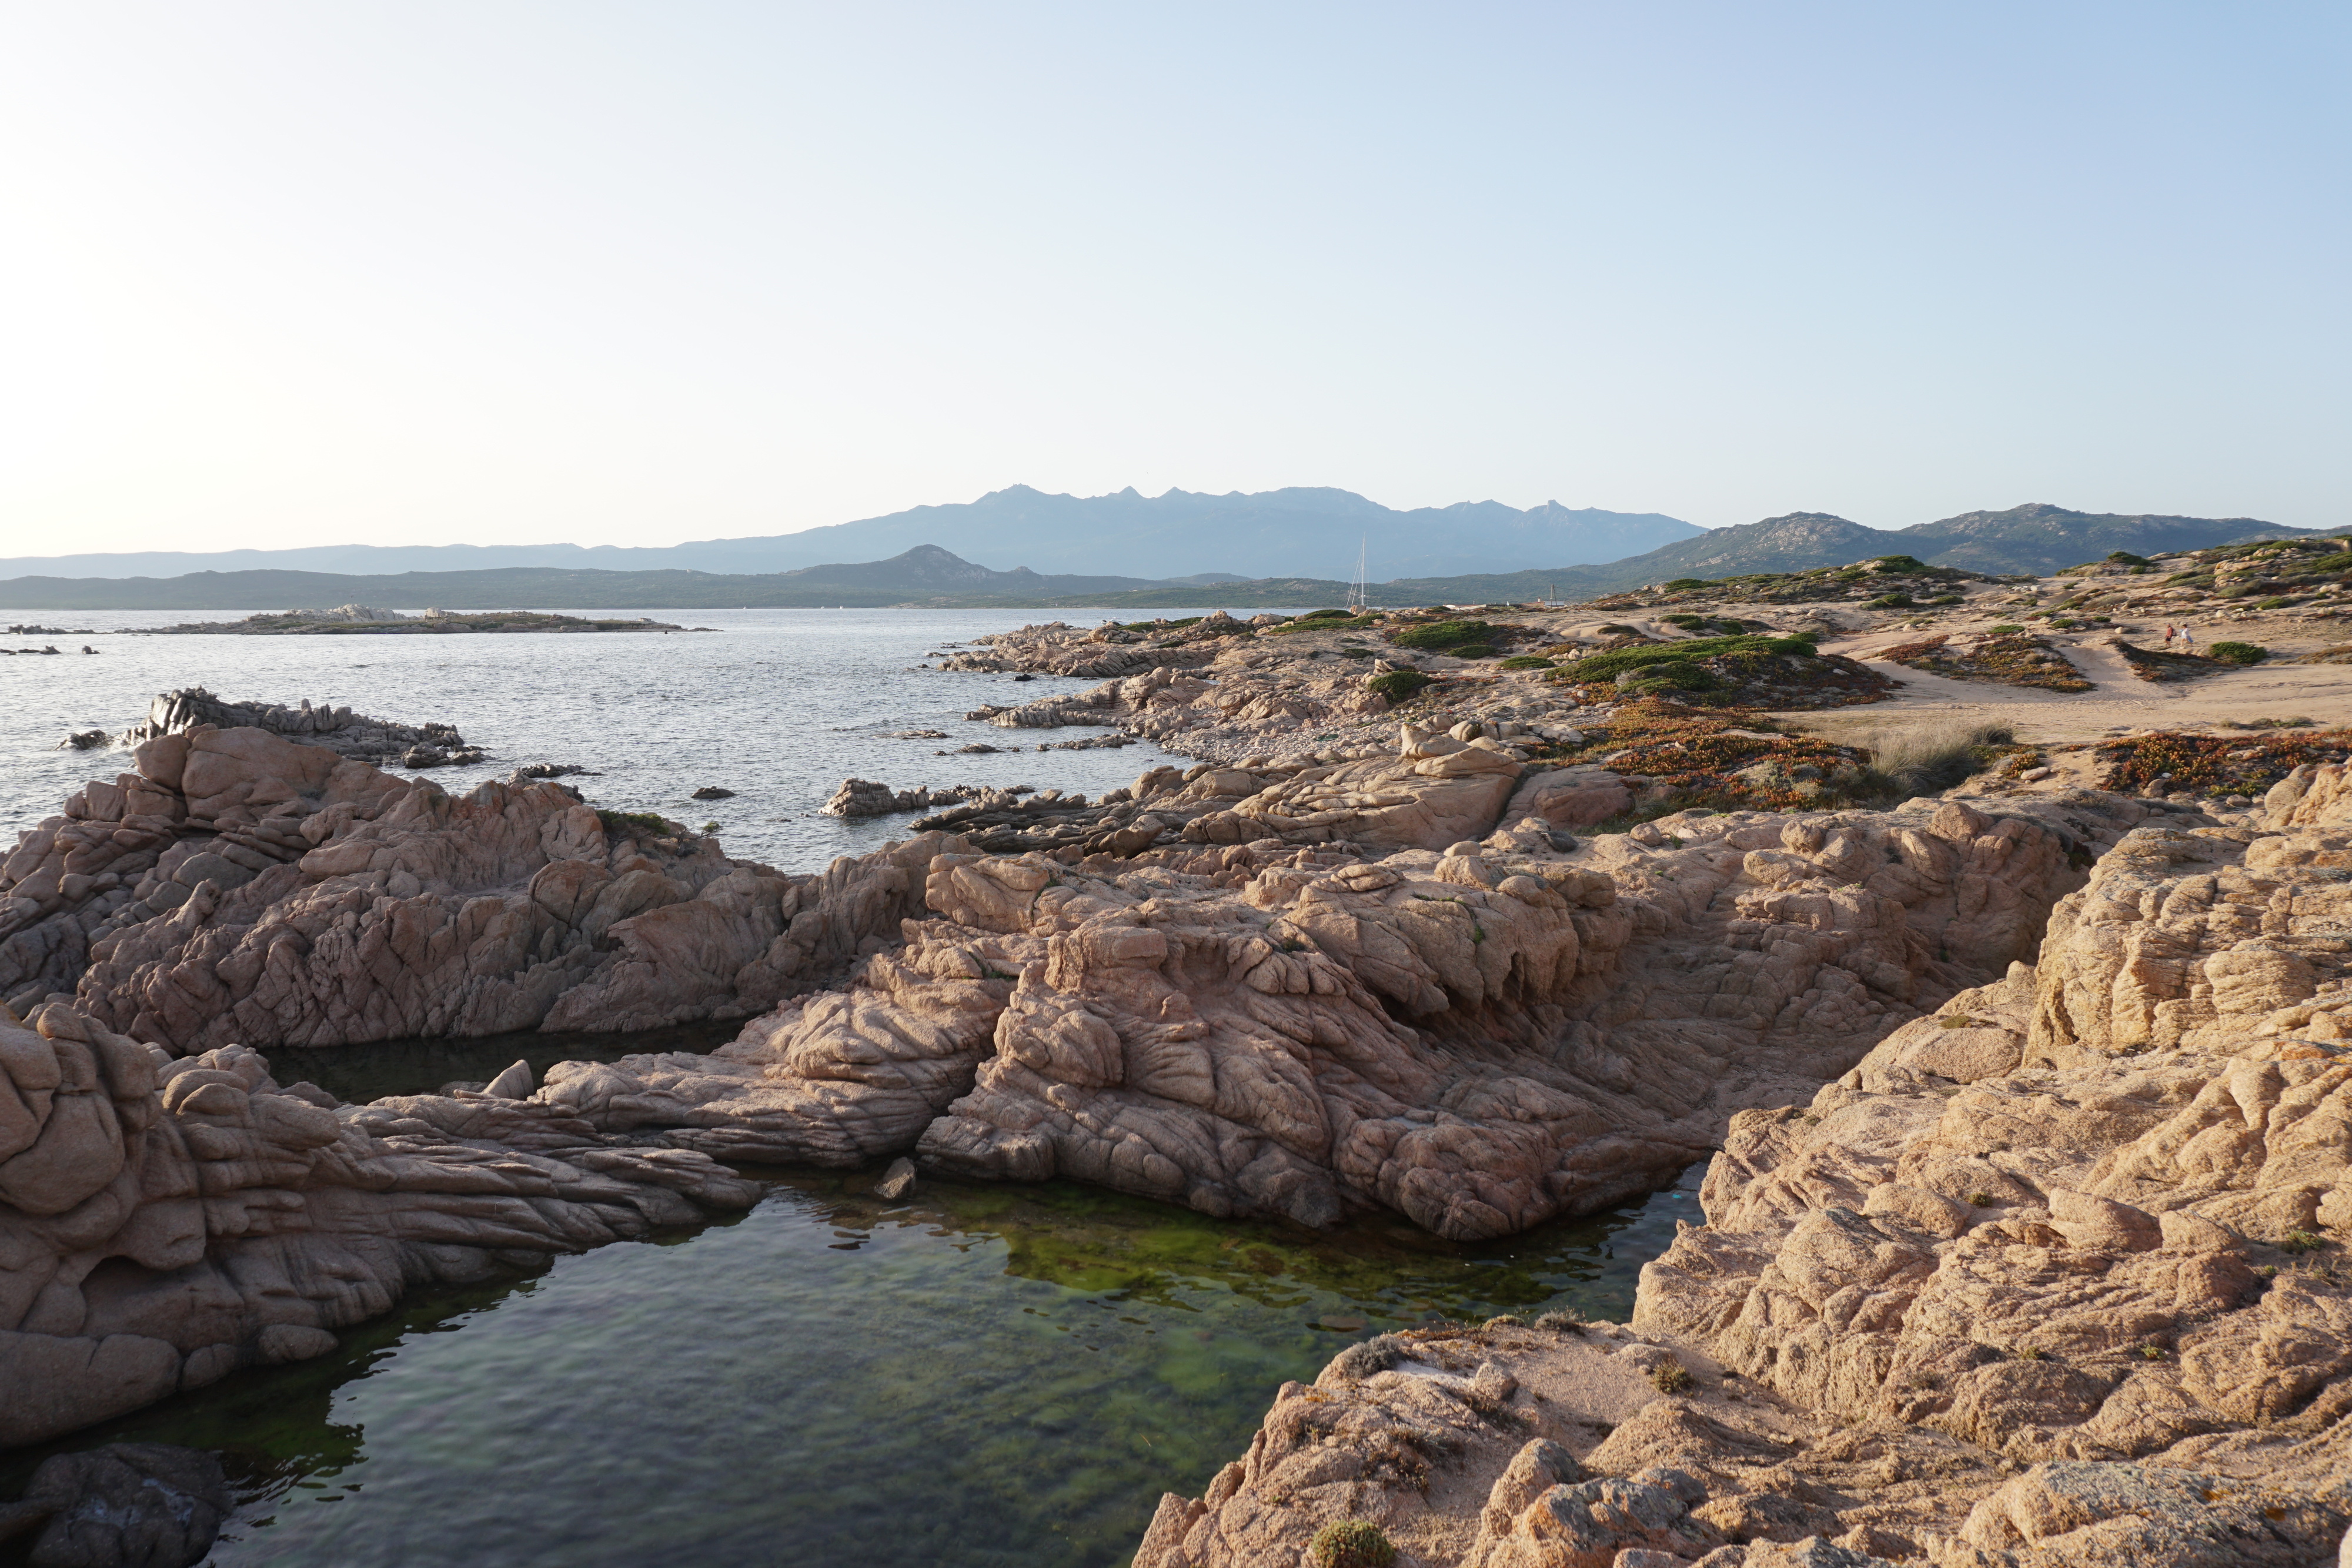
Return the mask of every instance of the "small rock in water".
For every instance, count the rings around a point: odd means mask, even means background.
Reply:
[[[705,786],[692,792],[691,799],[698,800],[709,800],[733,798],[736,792],[720,787],[713,786]]]
[[[527,1061],[519,1060],[488,1082],[480,1092],[491,1097],[511,1100],[524,1100],[530,1097],[536,1086],[534,1074]]]
[[[533,763],[516,768],[509,775],[509,781],[527,780],[532,781],[555,779],[575,775],[594,776],[591,770],[578,765],[544,763]]]
[[[106,730],[101,728],[85,731],[69,733],[56,749],[89,750],[103,747],[108,743],[109,736]]]
[[[896,1202],[908,1196],[914,1189],[917,1178],[916,1169],[911,1159],[902,1156],[894,1160],[874,1189],[874,1194],[886,1201]]]
[[[50,1458],[35,1473],[22,1506],[47,1510],[48,1518],[28,1560],[38,1568],[114,1568],[122,1563],[152,1568],[189,1568],[207,1555],[232,1505],[219,1461],[211,1454],[167,1445],[114,1444],[98,1449]]]

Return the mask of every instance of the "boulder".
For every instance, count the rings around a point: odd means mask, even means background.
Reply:
[[[93,1450],[51,1457],[34,1472],[23,1505],[47,1511],[47,1521],[28,1557],[33,1568],[189,1568],[206,1557],[233,1504],[218,1458],[209,1453],[162,1444],[116,1443]]]

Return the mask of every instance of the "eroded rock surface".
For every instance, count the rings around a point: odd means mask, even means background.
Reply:
[[[244,1365],[307,1359],[334,1348],[334,1330],[384,1312],[412,1284],[478,1280],[494,1270],[750,1206],[756,1190],[703,1155],[685,1149],[620,1147],[554,1105],[473,1095],[422,1095],[344,1106],[308,1084],[281,1089],[256,1051],[232,1045],[183,1059],[115,1033],[83,1013],[53,1003],[25,1028],[0,1019],[0,1447],[35,1442],[216,1380]]]
[[[939,855],[899,949],[869,958],[847,990],[795,999],[715,1058],[662,1056],[558,1069],[541,1095],[612,1130],[662,1126],[688,1145],[735,1157],[846,1163],[907,1148],[936,1170],[1012,1180],[1073,1176],[1223,1215],[1273,1213],[1319,1226],[1365,1206],[1389,1207],[1448,1237],[1492,1237],[1654,1188],[1715,1145],[1740,1106],[1801,1102],[1897,1024],[2031,951],[2053,894],[2067,883],[2070,827],[1929,802],[1895,813],[1692,815],[1564,852],[1541,820],[1435,852],[1261,841],[1158,849],[1133,860]],[[1428,760],[1419,796],[1346,806],[1353,832],[1381,821],[1442,821],[1465,782],[1497,809],[1517,768],[1490,752],[1464,747]],[[1302,798],[1282,786],[1223,809],[1223,817],[1276,821]]]
[[[1851,1071],[1802,1103],[1738,1112],[1701,1189],[1706,1219],[1644,1270],[1631,1327],[1507,1324],[1384,1336],[1342,1354],[1310,1390],[1286,1385],[1251,1450],[1198,1500],[1163,1499],[1138,1568],[1289,1565],[1325,1520],[1367,1516],[1429,1565],[1928,1563],[1945,1568],[2337,1563],[2352,1514],[2352,1053],[2341,1030],[2352,795],[2344,768],[2317,767],[2281,784],[2257,828],[2145,826],[2121,838],[2053,914],[2039,957],[1892,1030]],[[1685,1374],[1638,1381],[1622,1360],[1655,1371],[1668,1356]]]
[[[626,1030],[757,1013],[794,991],[835,977],[919,907],[923,868],[947,840],[934,834],[803,877],[724,858],[714,842],[604,818],[553,782],[488,782],[460,796],[254,728],[199,728],[142,744],[135,772],[86,787],[0,861],[0,995],[21,1013],[48,998],[68,999],[113,1029],[184,1054],[224,1045],[341,1045],[422,1035],[471,1035],[537,1028]]]

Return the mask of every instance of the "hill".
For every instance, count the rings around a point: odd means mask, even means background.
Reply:
[[[2206,549],[2262,538],[2315,537],[2328,531],[2287,528],[2248,517],[2210,518],[2166,515],[2088,514],[2046,504],[2029,504],[2000,511],[1971,512],[1896,531],[1914,544],[1895,547],[1927,562],[1990,573],[2047,575],[2067,566],[2099,559],[2116,549],[2143,555]]]
[[[1607,592],[1683,578],[1716,579],[1756,573],[1801,571],[1893,554],[1908,554],[1927,563],[1998,575],[2044,575],[2120,550],[2145,555],[2269,538],[2314,536],[2319,532],[2264,523],[2257,519],[2082,513],[2042,503],[1997,511],[1979,511],[1895,530],[1874,529],[1826,513],[1799,512],[1725,528],[1574,575],[1585,592]]]
[[[342,545],[207,553],[152,552],[0,558],[0,576],[128,578],[266,570],[378,576],[513,569],[768,575],[845,561],[873,562],[922,545],[942,545],[967,561],[1019,561],[1047,575],[1126,574],[1156,580],[1198,577],[1234,580],[1304,573],[1345,578],[1365,547],[1375,576],[1495,571],[1611,560],[1705,531],[1668,516],[1562,507],[1554,501],[1525,511],[1492,501],[1397,511],[1344,489],[1303,487],[1217,496],[1173,489],[1151,498],[1133,490],[1087,498],[1013,486],[969,503],[932,506],[795,533],[657,547]]]

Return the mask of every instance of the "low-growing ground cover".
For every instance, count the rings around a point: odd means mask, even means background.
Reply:
[[[1625,645],[1565,662],[1547,678],[1579,688],[1580,701],[1605,702],[1619,696],[1672,696],[1677,701],[1725,707],[1793,708],[1832,706],[1881,700],[1894,689],[1894,681],[1843,655],[1822,655],[1809,637],[1737,636]]]
[[[1951,634],[1940,634],[1885,650],[1878,657],[1949,679],[1993,683],[2072,694],[2094,690],[2094,684],[2043,639],[2019,630],[1999,632],[1958,639]]]
[[[2118,637],[2110,643],[2123,658],[2136,677],[2155,683],[2179,683],[2224,672],[2233,665],[2200,655],[2137,647]]]
[[[2344,761],[2352,755],[2352,730],[2338,729],[2303,735],[2266,737],[2259,739],[2161,732],[2109,742],[2095,747],[2102,788],[2126,793],[2143,792],[2155,784],[2210,795],[2259,795],[2300,765]]]

